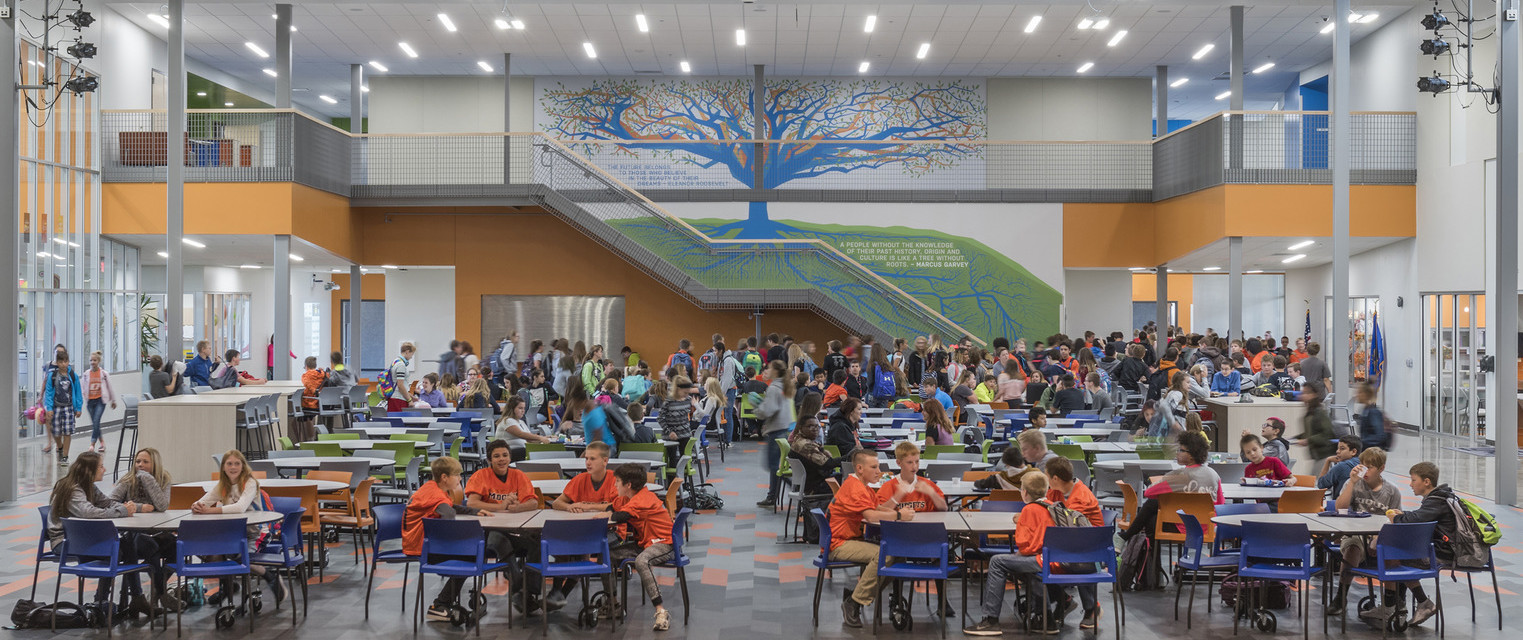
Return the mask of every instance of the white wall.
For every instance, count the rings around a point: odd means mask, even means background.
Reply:
[[[1286,328],[1291,326],[1297,333],[1302,328],[1301,324],[1285,325],[1284,314],[1286,303],[1284,277],[1277,274],[1243,275],[1243,330],[1248,336],[1261,335],[1268,330],[1276,336],[1287,335]],[[1191,278],[1192,290],[1191,327],[1228,327],[1228,305],[1230,276],[1223,274],[1196,274]]]
[[[332,295],[320,285],[313,282],[314,276],[326,282],[331,274],[327,271],[293,271],[291,277],[291,336],[292,350],[298,357],[292,368],[293,376],[302,370],[302,363],[307,356],[317,356],[319,368],[328,366],[328,355],[331,351],[332,313]],[[303,310],[307,303],[316,304],[320,315],[315,332],[308,328]],[[315,340],[317,349],[310,347]]]
[[[987,87],[988,121],[989,138],[995,140],[1055,140],[1072,141],[1095,140],[1149,140],[1152,136],[1152,80],[1148,78],[990,78]]]
[[[418,376],[437,371],[437,356],[448,349],[449,342],[454,339],[455,315],[455,270],[451,268],[426,268],[422,269],[388,270],[386,274],[386,338],[388,353],[393,353],[400,341],[411,341],[416,345],[418,357],[413,365]],[[483,345],[474,345],[480,358],[491,352],[489,348],[483,354]]]
[[[448,76],[436,77],[375,75],[369,79],[369,132],[374,133],[410,133],[431,132],[448,133],[501,131],[503,123],[503,78],[499,76],[488,77]],[[514,77],[512,81],[512,130],[529,131],[533,129],[534,81],[532,77]]]
[[[1114,331],[1120,331],[1129,335],[1132,321],[1132,272],[1122,269],[1066,269],[1064,280],[1066,287],[1064,302],[1064,316],[1062,325],[1066,334],[1072,336],[1082,336],[1085,331],[1093,331],[1098,335],[1107,335]]]
[[[1437,61],[1421,56],[1417,46],[1424,37],[1419,24],[1420,16],[1430,10],[1428,6],[1419,6],[1398,17],[1354,43],[1350,51],[1351,75],[1351,111],[1413,111],[1421,97],[1415,89],[1415,81],[1418,74],[1438,68],[1446,74],[1450,73],[1446,59]],[[1331,64],[1329,60],[1301,71],[1299,85],[1330,74]],[[1325,39],[1331,36],[1317,36]]]

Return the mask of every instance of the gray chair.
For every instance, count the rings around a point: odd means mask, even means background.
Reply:
[[[1227,484],[1235,484],[1244,477],[1248,463],[1240,462],[1223,462],[1221,463],[1210,463],[1209,467],[1216,471],[1220,478],[1222,483]]]
[[[405,502],[409,500],[413,492],[419,485],[419,471],[424,458],[420,456],[416,456],[408,461],[405,473],[400,477],[394,478],[393,483],[397,486],[372,488],[372,496],[376,498],[385,498],[394,502]]]
[[[263,460],[253,460],[249,461],[249,467],[251,471],[261,471],[265,472],[267,478],[276,478],[280,477],[279,470],[272,461],[267,459]]]
[[[960,480],[964,473],[972,469],[972,462],[960,462],[955,464],[934,464],[929,466],[926,470],[926,475],[933,481],[939,482]]]
[[[356,490],[364,479],[369,477],[371,465],[368,459],[356,459],[358,460],[326,461],[320,463],[319,470],[324,471],[347,472],[351,473],[350,490]],[[369,457],[381,458],[393,452],[387,451],[375,453],[382,454]],[[370,452],[366,452],[367,457]]]
[[[1110,442],[1130,442],[1132,437],[1132,432],[1125,429],[1113,429],[1110,434],[1105,437],[1105,441]]]
[[[949,461],[978,462],[983,462],[983,456],[979,453],[942,453],[937,456],[936,460]]]
[[[533,460],[557,459],[566,458],[573,458],[577,457],[574,452],[568,451],[530,451],[528,454],[528,459]]]
[[[325,387],[320,389],[317,397],[318,407],[316,420],[330,420],[335,419],[342,420],[344,426],[351,426],[351,414],[345,409],[344,396],[344,390],[338,387]]]
[[[192,391],[196,394],[200,394],[209,392],[214,390],[209,386],[193,386]]]
[[[1088,466],[1086,462],[1075,460],[1070,460],[1074,475],[1075,481],[1089,486],[1091,479],[1091,474]]]
[[[124,412],[120,431],[116,457],[113,470],[113,480],[119,479],[121,467],[123,462],[127,463],[127,469],[131,471],[137,450],[139,418],[139,396],[135,394],[123,394],[121,398],[124,406]],[[129,430],[131,434],[131,443],[127,444]]]
[[[1096,453],[1095,458],[1096,462],[1115,460],[1140,460],[1140,454],[1133,452],[1116,452],[1112,453]]]
[[[526,460],[516,463],[516,468],[526,473],[533,472],[548,472],[561,473],[562,469],[561,465],[556,463],[542,462],[534,462]]]
[[[269,452],[269,459],[297,458],[312,457],[316,457],[316,451],[308,449],[295,449],[293,450],[279,450]]]
[[[790,541],[794,539],[789,537],[789,527],[795,527],[795,535],[801,533],[801,527],[797,527],[798,517],[793,511],[795,505],[802,507],[803,488],[806,478],[806,472],[803,465],[794,461],[791,465],[791,476],[783,479],[784,486],[785,515],[783,537]]]

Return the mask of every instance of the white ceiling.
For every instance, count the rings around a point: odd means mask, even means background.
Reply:
[[[1243,269],[1275,272],[1319,266],[1332,263],[1331,237],[1244,237],[1243,242]],[[1185,256],[1168,262],[1167,267],[1176,272],[1205,272],[1206,267],[1219,267],[1218,272],[1225,273],[1229,265],[1229,243],[1227,239],[1221,239],[1198,249]],[[1399,237],[1350,237],[1350,255],[1355,255],[1405,239]],[[1313,245],[1292,250],[1288,247],[1312,239]],[[1303,253],[1306,257],[1287,264],[1283,259]]]
[[[860,62],[871,62],[867,76],[912,77],[1076,76],[1080,63],[1094,61],[1090,76],[1153,77],[1155,65],[1169,64],[1171,79],[1189,77],[1191,82],[1170,91],[1170,118],[1196,119],[1227,108],[1213,97],[1227,90],[1229,11],[1227,2],[1180,0],[1160,4],[1112,0],[1068,0],[1044,4],[981,3],[951,0],[905,4],[869,4],[822,0],[789,4],[690,0],[674,2],[520,3],[484,2],[421,3],[380,0],[364,3],[293,1],[294,87],[338,98],[339,105],[320,105],[330,116],[348,116],[348,65],[378,59],[395,75],[485,75],[476,62],[487,61],[499,75],[503,52],[512,52],[514,75],[679,75],[678,62],[687,59],[695,75],[750,76],[753,64],[765,64],[768,75],[857,77]],[[1318,33],[1332,12],[1326,1],[1270,0],[1249,4],[1245,11],[1245,62],[1249,69],[1274,60],[1274,70],[1246,78],[1245,108],[1272,107],[1299,71],[1331,57],[1332,37]],[[261,71],[274,65],[243,46],[247,40],[274,51],[274,3],[216,0],[187,3],[186,54],[253,83],[275,83]],[[1385,0],[1356,6],[1355,12],[1379,12],[1377,21],[1352,25],[1355,41],[1419,3],[1414,0]],[[146,15],[165,11],[162,2],[108,2],[134,22],[160,37],[166,32]],[[1105,31],[1077,30],[1077,21],[1093,14],[1112,20]],[[503,15],[521,19],[526,30],[499,30],[492,22]],[[460,31],[449,33],[435,16],[446,12]],[[636,30],[634,15],[647,15],[649,34]],[[1044,18],[1033,34],[1022,32],[1032,15]],[[406,40],[421,56],[410,60],[398,47]],[[1197,62],[1191,55],[1210,42],[1216,49]],[[734,30],[746,28],[747,46],[735,45]],[[1122,28],[1129,34],[1114,48],[1106,42]],[[581,43],[592,42],[599,57],[587,59]],[[862,31],[867,15],[877,15],[875,31]],[[914,58],[919,45],[932,44],[926,60]]]
[[[206,248],[198,248],[187,245],[183,246],[182,259],[185,266],[210,266],[239,267],[243,265],[256,265],[266,269],[273,268],[274,250],[272,235],[186,235],[187,238],[205,244]],[[349,266],[348,261],[323,249],[293,236],[290,253],[303,258],[300,262],[292,260],[292,270],[307,270],[341,268],[347,273]],[[167,261],[156,253],[165,250],[164,235],[117,234],[108,238],[141,248],[141,262],[145,265],[164,265]]]

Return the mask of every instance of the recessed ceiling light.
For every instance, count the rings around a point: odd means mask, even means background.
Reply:
[[[261,58],[266,59],[270,57],[268,53],[256,44],[252,42],[246,42],[245,46]]]
[[[239,266],[240,269],[256,270],[261,268],[260,265],[250,264],[244,264]]]
[[[1128,270],[1135,272],[1148,270],[1148,268],[1144,267],[1132,267]]]
[[[204,243],[199,242],[189,238],[182,238],[183,244],[199,249],[207,247]]]
[[[164,251],[158,251],[157,254],[159,257],[168,259],[169,255],[168,252]]]
[[[44,251],[35,252],[37,257],[46,258],[52,258],[54,255]]]
[[[1227,91],[1219,94],[1215,96],[1215,100],[1223,100],[1231,96],[1231,91]]]
[[[1214,48],[1214,44],[1208,43],[1198,50],[1192,55],[1192,59],[1198,60],[1209,54]]]
[[[1114,34],[1107,44],[1108,47],[1114,47],[1118,45],[1128,33],[1126,30],[1120,30]]]
[[[1042,16],[1038,15],[1032,17],[1025,26],[1023,30],[1026,33],[1033,33],[1041,22]]]
[[[438,13],[437,17],[446,30],[450,32],[455,32],[458,30],[456,26],[447,14],[443,13]]]
[[[1307,256],[1304,254],[1297,254],[1286,258],[1282,260],[1282,263],[1287,264],[1295,262],[1305,258]]]
[[[412,58],[417,58],[419,57],[416,51],[406,42],[400,42],[399,47],[403,50],[405,54]]]
[[[1207,266],[1201,270],[1209,272],[1214,271],[1218,271],[1222,268],[1219,266]]]
[[[1358,23],[1365,24],[1375,21],[1379,17],[1379,13],[1370,13],[1362,16],[1357,20]]]
[[[637,14],[635,17],[637,27],[639,31],[643,33],[649,31],[648,23],[644,14]]]
[[[858,71],[859,73],[863,73],[867,72],[870,66],[870,62],[864,61],[859,64]]]
[[[1329,21],[1319,32],[1321,34],[1329,34],[1334,30],[1336,25],[1333,21]]]
[[[208,95],[207,92],[201,91],[200,92],[196,92],[197,97],[205,97]]]
[[[373,60],[367,63],[374,69],[379,72],[385,72],[390,71],[385,65],[378,61]]]
[[[1347,20],[1350,24],[1359,22],[1363,15],[1355,12],[1350,12],[1347,17]]]
[[[361,89],[363,93],[367,93],[370,92],[368,85],[362,85]]]
[[[319,98],[325,102],[331,104],[337,104],[337,100],[327,95],[319,95]]]
[[[592,43],[590,42],[584,42],[582,46],[588,58],[597,58],[596,52]]]
[[[278,73],[273,69],[269,68],[262,69],[263,73],[271,77],[278,77]]]
[[[1085,62],[1077,69],[1077,73],[1084,73],[1093,68],[1094,64],[1093,62]]]
[[[1190,80],[1187,78],[1181,78],[1170,83],[1170,87],[1176,88],[1185,84]]]
[[[298,255],[293,253],[289,253],[288,256],[290,260],[297,262],[304,262],[304,258]]]
[[[511,28],[510,23],[506,20],[502,18],[498,18],[493,21],[496,27],[501,30],[505,30]]]
[[[1257,74],[1262,73],[1271,69],[1276,65],[1272,62],[1268,62],[1264,64],[1257,67],[1252,70],[1252,73]]]
[[[1102,30],[1108,27],[1110,20],[1107,18],[1100,18],[1093,23],[1092,29],[1097,30]]]
[[[923,59],[927,57],[930,48],[930,44],[928,43],[922,43],[919,47],[916,54],[916,59]]]
[[[483,60],[484,61],[478,61],[477,64],[479,68],[488,73],[492,73],[494,70],[490,64]]]
[[[232,107],[234,106],[234,102],[224,102],[225,107]]]
[[[684,60],[679,62],[679,66],[680,70],[684,73],[691,73],[691,68],[688,62]]]
[[[1086,17],[1080,20],[1076,25],[1078,29],[1083,30],[1087,30],[1091,28],[1095,21],[1091,18]]]
[[[293,25],[292,24],[289,28],[290,32],[294,32],[298,31],[298,30],[297,26]]]
[[[1296,251],[1315,244],[1315,240],[1306,240],[1290,246],[1287,250],[1292,251]]]
[[[278,14],[272,14],[272,19],[278,19]]]
[[[1260,274],[1265,272],[1262,270],[1251,270],[1243,272],[1246,274]]]
[[[509,22],[515,30],[524,30],[525,26],[523,21],[519,19],[514,19]]]
[[[737,29],[735,32],[735,39],[737,46],[744,46],[746,43],[746,33],[744,29]]]
[[[869,33],[873,32],[876,24],[876,15],[868,15],[865,20],[864,27],[864,32]]]
[[[168,20],[165,16],[158,14],[149,14],[148,18],[163,28],[167,29],[171,26]]]
[[[397,269],[398,267],[397,265],[387,264],[382,266],[383,269]]]

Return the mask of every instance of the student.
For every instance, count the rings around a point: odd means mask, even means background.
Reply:
[[[1301,370],[1307,383],[1316,382],[1320,383],[1324,389],[1330,388],[1332,383],[1331,370],[1318,356],[1321,348],[1317,342],[1309,342],[1306,346],[1307,357],[1300,360]]]
[[[1294,379],[1286,373],[1287,361],[1283,356],[1276,356],[1270,361],[1272,370],[1266,377],[1264,383],[1268,385],[1273,390],[1282,394],[1288,391],[1294,391],[1295,387]]]
[[[956,443],[954,426],[941,403],[935,400],[926,400],[922,405],[922,418],[926,424],[925,439],[925,445],[951,445]]]
[[[1352,471],[1349,479],[1337,498],[1336,507],[1339,511],[1352,510],[1358,512],[1384,515],[1387,511],[1401,508],[1401,493],[1395,485],[1385,482],[1382,476],[1386,462],[1386,454],[1381,448],[1367,448],[1359,454],[1359,464]],[[1362,535],[1343,536],[1339,541],[1343,562],[1337,593],[1327,608],[1326,614],[1330,616],[1341,616],[1344,612],[1347,593],[1351,579],[1349,568],[1361,566],[1370,555],[1372,547]]]
[[[253,509],[260,509],[264,505],[254,506],[255,501],[261,499],[261,490],[242,452],[233,448],[223,454],[216,484],[201,498],[190,506],[193,514],[241,514]],[[286,595],[285,588],[276,572],[255,564],[251,569],[254,575],[262,577],[273,594],[278,605]],[[249,525],[247,529],[248,550],[251,554],[257,552],[264,537],[264,531],[261,525]],[[230,578],[222,578],[220,590],[230,598],[234,592],[234,581]]]
[[[512,467],[512,453],[507,441],[497,439],[487,445],[486,454],[488,466],[475,471],[466,483],[464,489],[464,503],[467,508],[489,514],[498,512],[515,513],[534,510],[540,507],[533,485],[524,472]],[[526,555],[529,562],[537,562],[539,558],[540,544],[526,538],[511,538],[501,531],[489,531],[486,535],[486,546],[502,560],[519,553]],[[539,607],[540,580],[531,580],[528,585],[529,599],[528,613],[534,613]],[[510,572],[514,589],[518,588],[524,578],[519,572]],[[458,594],[461,581],[453,585],[454,594]]]
[[[1076,480],[1072,464],[1067,458],[1057,457],[1048,460],[1045,466],[1050,488],[1045,498],[1049,504],[1060,504],[1083,515],[1093,527],[1104,527],[1104,519],[1098,500],[1088,486]],[[1096,628],[1100,614],[1097,602],[1097,590],[1095,584],[1077,586],[1083,608],[1084,616],[1080,624],[1080,629],[1091,629]],[[1054,613],[1060,623],[1066,615],[1075,606],[1066,589],[1049,589],[1049,599],[1056,604]]]
[[[166,512],[170,505],[170,496],[173,480],[162,464],[159,452],[152,448],[144,448],[135,453],[132,472],[121,477],[110,494],[110,499],[122,503],[130,502],[138,504],[140,512]],[[144,558],[156,567],[152,576],[154,589],[158,596],[156,604],[169,611],[178,611],[180,607],[179,599],[164,587],[168,572],[162,572],[163,561],[170,559],[174,553],[175,537],[174,533],[159,533],[150,535],[159,552],[153,559]],[[127,578],[135,583],[137,578]]]
[[[1234,369],[1231,360],[1223,358],[1218,364],[1218,371],[1213,375],[1210,387],[1212,397],[1234,397],[1239,395],[1241,391],[1241,373]]]
[[[687,376],[679,374],[672,380],[670,396],[665,399],[659,417],[659,422],[665,439],[679,442],[678,452],[686,451],[688,441],[692,438],[694,433],[692,415],[698,408],[697,400],[691,395],[695,386]]]
[[[1086,405],[1084,398],[1084,392],[1075,387],[1075,377],[1071,374],[1064,374],[1059,381],[1057,390],[1054,394],[1052,409],[1053,413],[1065,416],[1074,411],[1084,409]]]
[[[926,374],[920,381],[919,397],[922,403],[930,399],[934,399],[941,403],[944,408],[953,406],[953,402],[950,396],[939,387],[938,377],[934,374]]]
[[[437,374],[431,372],[424,375],[420,381],[417,394],[415,398],[415,403],[420,402],[431,408],[446,407],[446,400],[443,392],[439,390],[439,380]]]
[[[197,355],[187,362],[185,375],[194,386],[210,387],[210,374],[214,367],[212,360],[210,342],[203,340],[196,344]]]
[[[1321,402],[1326,389],[1320,382],[1310,381],[1302,388],[1301,399],[1306,408],[1304,423],[1305,430],[1298,438],[1296,443],[1307,447],[1312,460],[1322,460],[1334,454],[1336,439],[1330,417]]]
[[[647,363],[640,361],[635,366],[632,373],[626,374],[621,381],[620,392],[629,403],[643,403],[650,386],[650,369]]]
[[[1355,417],[1355,422],[1359,428],[1359,434],[1362,448],[1385,447],[1388,436],[1386,432],[1385,418],[1383,412],[1377,405],[1377,393],[1375,387],[1367,383],[1361,383],[1356,390],[1355,399],[1362,407]]]
[[[227,388],[241,386],[254,386],[266,384],[267,380],[255,377],[248,373],[238,368],[241,363],[241,353],[235,349],[229,349],[224,355],[224,362],[211,375],[214,387]]]
[[[767,367],[768,386],[762,403],[754,409],[754,414],[760,422],[759,428],[766,451],[762,461],[769,475],[769,486],[766,500],[757,502],[758,506],[775,505],[781,486],[782,478],[777,472],[783,455],[777,440],[786,437],[794,422],[794,412],[793,398],[796,392],[792,379],[787,375],[788,366],[780,360],[774,360]],[[842,402],[859,401],[853,397]]]
[[[83,391],[77,374],[69,365],[69,357],[67,351],[57,350],[53,369],[46,378],[41,407],[48,413],[44,421],[50,425],[49,432],[56,442],[60,467],[68,464],[68,456],[76,426],[78,417],[82,414],[83,404]]]
[[[618,495],[617,487],[608,471],[607,464],[611,451],[606,443],[595,441],[587,444],[582,456],[586,464],[586,472],[575,475],[568,483],[562,493],[550,506],[555,510],[579,513],[584,512],[598,512],[606,510]]]
[[[1434,463],[1424,461],[1413,465],[1409,471],[1409,485],[1414,494],[1423,500],[1416,511],[1405,512],[1395,508],[1388,509],[1385,514],[1392,523],[1411,523],[1436,522],[1433,537],[1436,555],[1441,565],[1453,562],[1454,550],[1451,543],[1458,535],[1458,523],[1448,501],[1456,496],[1448,485],[1438,485],[1439,469]],[[1419,582],[1405,584],[1412,592],[1418,603],[1408,624],[1417,625],[1432,617],[1437,611],[1436,606],[1427,596]],[[1379,621],[1377,625],[1389,618],[1398,601],[1395,590],[1396,585],[1384,584],[1381,605],[1360,614],[1361,618]]]
[[[1280,458],[1266,456],[1259,437],[1249,434],[1241,436],[1240,447],[1242,458],[1249,462],[1244,472],[1244,476],[1250,478],[1285,481],[1287,486],[1293,486],[1296,478]]]
[[[1287,366],[1287,376],[1289,376],[1293,384],[1292,391],[1299,392],[1307,381],[1302,373],[1301,364],[1293,362]],[[1291,395],[1288,399],[1295,399],[1297,395]]]
[[[663,370],[679,369],[683,375],[691,379],[696,378],[695,363],[691,351],[691,342],[687,339],[680,339],[677,350],[670,355]],[[624,349],[628,352],[628,346]]]
[[[805,479],[802,493],[806,496],[823,496],[828,498],[831,494],[825,479],[835,475],[845,457],[832,457],[819,442],[820,428],[817,416],[821,407],[819,394],[807,394],[799,414],[798,425],[789,436],[790,456],[793,460],[792,464],[801,464],[805,470]],[[849,454],[850,450],[842,450]]]
[[[1174,370],[1167,392],[1163,394],[1156,408],[1155,416],[1149,426],[1149,435],[1155,437],[1171,438],[1180,434],[1185,430],[1184,420],[1187,414],[1185,398],[1188,374],[1182,371]]]
[[[836,379],[836,371],[845,371],[848,367],[849,361],[842,352],[842,343],[838,340],[832,340],[827,343],[827,354],[824,359],[822,368],[825,370],[827,380],[834,382]]]
[[[358,380],[354,372],[347,368],[343,362],[343,354],[339,351],[333,351],[330,355],[330,367],[326,370],[326,375],[331,384],[328,386],[337,386],[345,390],[358,384]]]
[[[982,620],[964,629],[965,635],[982,636],[995,636],[1002,635],[998,619],[1003,603],[1007,582],[1013,577],[1028,577],[1040,573],[1042,564],[1041,554],[1047,528],[1056,525],[1043,501],[1048,492],[1049,484],[1045,475],[1039,471],[1023,475],[1021,490],[1026,503],[1021,512],[1013,516],[1016,553],[996,554],[989,559],[982,601]],[[1033,621],[1039,629],[1050,635],[1058,633],[1062,622],[1055,616],[1041,615]]]
[[[173,362],[168,367],[159,355],[150,356],[149,364],[150,370],[149,382],[150,386],[150,396],[155,399],[167,397],[177,394],[183,387],[183,378],[178,377],[173,368]]]
[[[848,396],[862,400],[867,400],[871,389],[867,377],[861,373],[862,369],[860,363],[852,362],[847,365],[847,375],[843,385]]]
[[[633,559],[633,567],[640,580],[645,595],[655,607],[653,630],[664,631],[669,628],[670,613],[664,606],[658,582],[651,567],[669,561],[675,556],[671,545],[673,521],[663,502],[645,487],[647,474],[643,465],[627,464],[618,467],[613,473],[618,495],[610,507],[613,512],[610,521],[628,532],[628,540],[611,546],[612,560],[615,566],[624,561]]]
[[[103,494],[95,485],[104,477],[104,468],[99,453],[87,451],[79,455],[61,478],[55,483],[49,501],[51,506],[46,533],[52,548],[56,550],[65,540],[62,518],[97,519],[126,518],[134,514],[153,510],[153,506],[141,504],[132,501],[120,502]],[[122,537],[120,549],[120,563],[131,564],[157,557],[159,550],[152,537],[130,533]],[[124,593],[129,597],[132,609],[151,613],[150,603],[143,594],[136,574],[129,574],[124,585]],[[98,582],[95,598],[96,603],[109,603],[113,580],[103,579]],[[163,578],[161,572],[155,572],[154,583],[162,591]]]
[[[1184,467],[1168,472],[1142,492],[1145,499],[1139,507],[1130,527],[1120,534],[1123,540],[1128,540],[1139,533],[1150,534],[1156,521],[1159,507],[1157,497],[1167,493],[1192,492],[1203,492],[1210,495],[1214,505],[1223,504],[1220,478],[1214,470],[1205,464],[1209,456],[1209,448],[1203,437],[1193,431],[1180,434],[1176,461]]]
[[[1147,365],[1145,361],[1146,349],[1141,343],[1133,342],[1126,346],[1125,357],[1121,359],[1116,368],[1115,380],[1129,391],[1136,393],[1139,389],[1139,384],[1146,381],[1149,374]]]
[[[92,427],[91,434],[91,447],[98,452],[105,452],[105,444],[101,431],[101,419],[108,403],[112,409],[116,409],[116,397],[111,385],[109,376],[101,365],[103,357],[102,352],[96,351],[90,354],[89,367],[85,373],[83,381],[86,389],[86,407],[89,413]]]
[[[1334,455],[1328,457],[1323,460],[1317,483],[1318,488],[1331,490],[1332,498],[1338,498],[1341,490],[1347,483],[1353,468],[1358,464],[1357,456],[1360,450],[1360,439],[1356,436],[1348,435],[1338,439]]]
[[[837,370],[831,376],[832,384],[825,388],[823,399],[824,403],[823,406],[828,407],[838,406],[845,398],[851,397],[846,388],[845,383],[848,376],[848,372],[844,370]]]
[[[996,396],[999,392],[997,378],[993,375],[984,375],[979,385],[974,388],[975,401],[979,404],[987,404],[996,401]]]
[[[400,344],[398,357],[393,360],[389,368],[382,375],[388,378],[391,386],[391,391],[384,394],[388,412],[398,412],[406,410],[411,404],[413,400],[408,378],[412,361],[416,353],[415,346],[410,342],[405,341]],[[445,376],[441,372],[441,379]]]
[[[879,545],[863,539],[865,524],[877,524],[883,521],[909,521],[914,519],[915,511],[909,508],[893,509],[891,503],[880,501],[868,485],[877,483],[881,476],[877,453],[858,448],[851,455],[853,473],[847,475],[829,507],[831,537],[830,560],[863,564],[863,569],[854,590],[846,592],[842,605],[844,627],[862,628],[862,608],[871,604],[877,592],[877,566],[879,559]]]
[[[554,439],[535,432],[523,421],[526,415],[527,407],[521,396],[511,396],[504,403],[502,417],[497,421],[494,439],[505,441],[511,449],[522,451],[527,443],[552,443]]]
[[[1263,447],[1265,456],[1279,459],[1286,467],[1290,468],[1290,460],[1289,456],[1290,442],[1282,436],[1286,426],[1282,419],[1275,417],[1269,417],[1261,426],[1260,434],[1263,439]],[[1249,429],[1243,429],[1240,435],[1247,436],[1252,435]]]
[[[860,401],[849,398],[842,402],[836,414],[831,418],[825,441],[825,445],[832,445],[836,446],[844,458],[849,458],[850,453],[862,447],[858,435],[858,425],[860,421],[860,410],[862,406]]]
[[[489,408],[495,413],[501,411],[492,394],[487,381],[482,377],[478,369],[472,368],[470,372],[470,379],[467,388],[456,403],[459,408]]]
[[[994,399],[995,401],[1019,404],[1023,398],[1026,390],[1027,384],[1026,372],[1020,360],[1012,358],[1006,360],[1003,364],[1004,370],[997,376],[997,387],[998,391]]]
[[[421,556],[424,534],[423,520],[431,518],[454,519],[456,515],[475,515],[484,517],[492,515],[487,511],[454,504],[451,497],[461,490],[462,469],[458,461],[446,456],[434,459],[430,465],[432,480],[424,483],[413,493],[404,511],[404,518],[402,530],[404,554],[411,556]],[[464,582],[462,578],[450,578],[427,610],[427,620],[432,621],[448,621],[450,610],[458,601],[459,591]]]
[[[920,469],[920,448],[914,441],[902,440],[894,447],[894,454],[899,467],[899,473],[884,481],[877,491],[877,498],[881,504],[892,503],[891,508],[896,509],[908,508],[918,512],[947,511],[947,505],[943,491],[932,480],[916,475]]]
[[[1087,383],[1084,392],[1085,408],[1094,411],[1099,415],[1107,415],[1115,411],[1114,402],[1102,382],[1099,372],[1090,372],[1087,377]]]
[[[604,376],[604,368],[602,362],[604,351],[602,345],[595,345],[588,351],[585,361],[581,362],[580,377],[580,382],[589,397],[596,392]]]

